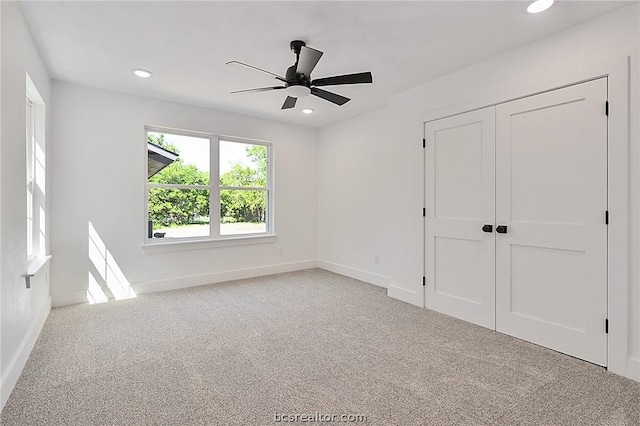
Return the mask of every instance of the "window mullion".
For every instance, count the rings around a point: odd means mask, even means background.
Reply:
[[[211,187],[210,194],[210,234],[214,237],[220,237],[221,212],[220,187],[219,138],[215,136],[211,136],[210,159],[210,183]]]
[[[203,185],[199,185],[177,184],[167,184],[153,183],[149,182],[148,185],[149,188],[156,188],[179,189],[194,189],[209,190],[211,186]]]
[[[233,186],[221,186],[220,189],[223,190],[235,190],[256,191],[266,191],[269,189],[266,187],[259,187],[239,186],[241,187]]]

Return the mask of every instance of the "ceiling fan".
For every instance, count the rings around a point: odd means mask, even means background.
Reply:
[[[289,109],[294,108],[298,98],[311,94],[340,106],[348,102],[350,98],[318,88],[324,86],[368,83],[373,83],[371,72],[365,72],[321,78],[312,80],[311,73],[324,53],[306,46],[305,41],[295,40],[290,42],[290,47],[296,56],[296,63],[288,68],[284,77],[248,64],[237,61],[228,61],[226,65],[237,65],[265,73],[284,84],[279,86],[234,91],[230,94],[260,92],[276,90],[284,90],[287,95],[281,109]]]

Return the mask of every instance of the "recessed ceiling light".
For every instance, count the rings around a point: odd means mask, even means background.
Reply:
[[[532,14],[538,13],[546,10],[552,6],[554,2],[554,0],[536,0],[528,6],[527,11],[528,12]]]
[[[307,115],[313,113],[314,111],[313,109],[309,108],[304,108],[306,109],[302,109],[302,113],[307,114]]]
[[[141,78],[148,78],[152,76],[152,73],[149,71],[142,69],[136,69],[133,71],[135,75]]]

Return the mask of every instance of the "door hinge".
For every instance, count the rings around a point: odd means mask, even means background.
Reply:
[[[608,225],[609,223],[609,212],[607,209],[605,212],[605,224]]]
[[[609,323],[608,319],[605,319],[605,333],[608,334],[609,332]]]
[[[423,214],[423,217],[426,217],[426,208],[423,208],[423,212],[422,210]]]
[[[426,148],[426,138],[423,138],[423,148]]]
[[[605,115],[608,116],[609,116],[609,102],[607,101],[605,101]]]
[[[426,286],[426,278],[427,277],[423,276],[422,285],[425,286]]]

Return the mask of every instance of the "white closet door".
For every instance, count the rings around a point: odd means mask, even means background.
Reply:
[[[426,208],[425,238],[426,244],[426,284],[425,301],[426,307],[491,329],[495,329],[495,233],[482,230],[484,224],[493,226],[495,213],[495,147],[494,106],[431,122],[425,124],[426,158],[425,190]]]
[[[607,227],[605,223],[605,212],[607,208],[607,119],[605,113],[605,102],[607,98],[607,79],[604,78],[503,104],[496,107],[496,224],[507,226],[506,233],[496,234],[496,330],[601,365],[607,365],[605,323],[607,311]]]

